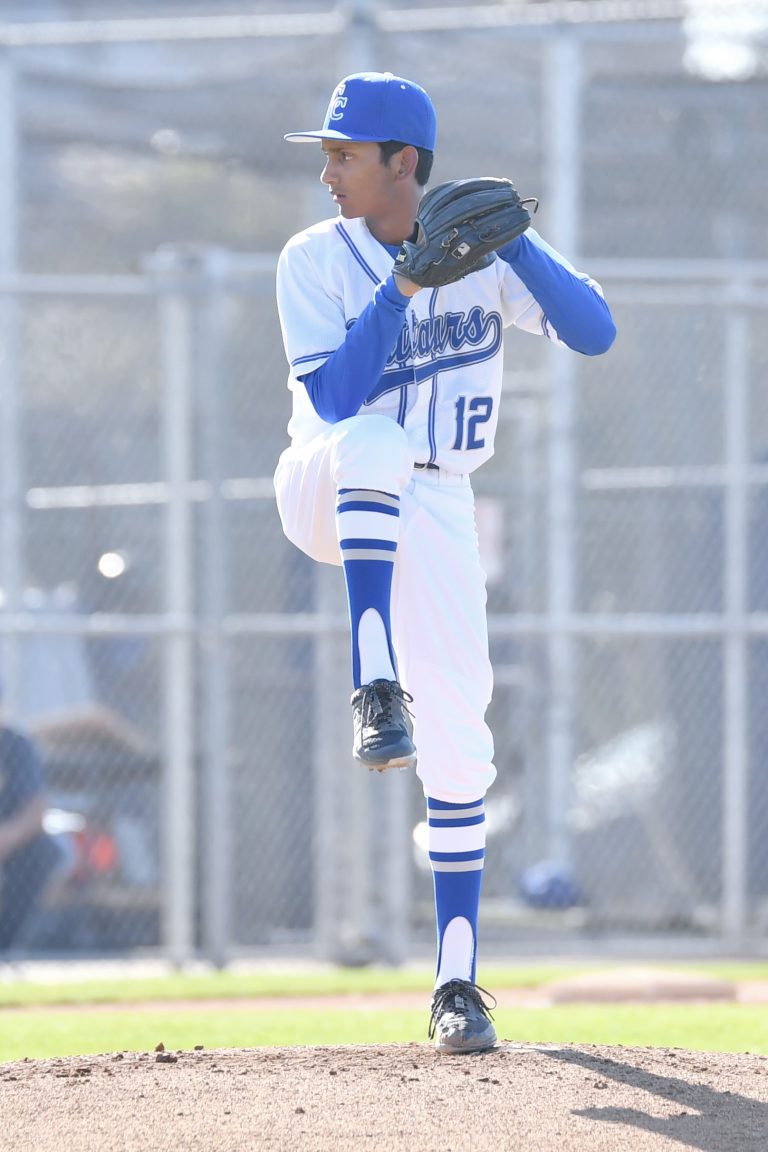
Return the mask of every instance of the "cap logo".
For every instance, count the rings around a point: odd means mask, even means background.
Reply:
[[[347,103],[347,98],[343,94],[345,86],[342,82],[337,89],[332,100],[328,118],[331,121],[338,121],[343,119],[343,111],[346,107]]]

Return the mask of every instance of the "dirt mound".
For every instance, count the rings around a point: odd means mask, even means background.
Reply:
[[[0,1148],[21,1152],[60,1152],[65,1149],[131,1152],[156,1147],[224,1152],[256,1150],[412,1152],[498,1152],[502,1149],[529,1149],[533,1152],[641,1152],[691,1148],[709,1152],[764,1152],[768,1144],[768,1059],[763,1056],[710,1054],[673,1050],[561,1045],[521,1045],[503,1041],[492,1052],[464,1057],[441,1057],[428,1044],[130,1053],[0,1064],[0,1095],[3,1114]]]

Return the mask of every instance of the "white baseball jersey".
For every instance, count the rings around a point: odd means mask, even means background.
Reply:
[[[416,462],[432,462],[452,473],[469,474],[493,454],[503,371],[503,328],[511,324],[560,342],[533,296],[507,263],[498,258],[490,266],[440,290],[423,289],[412,298],[406,310],[403,328],[379,381],[374,381],[360,412],[384,414],[404,427]],[[293,394],[293,409],[288,431],[294,445],[305,444],[329,426],[316,414],[300,376],[314,371],[343,343],[346,332],[371,300],[376,286],[387,278],[393,268],[393,255],[373,237],[362,218],[347,220],[336,217],[313,226],[291,238],[281,254],[277,274],[277,297],[285,348],[291,367],[289,385]],[[525,234],[572,273],[572,267],[531,229]]]
[[[282,453],[274,475],[277,506],[286,536],[315,561],[341,564],[335,512],[338,490],[374,490],[399,497],[399,537],[392,584],[392,631],[400,681],[414,698],[414,738],[418,751],[418,772],[428,796],[448,803],[481,797],[495,778],[492,736],[484,718],[493,688],[485,612],[485,577],[479,556],[470,473],[492,455],[502,383],[503,328],[511,324],[561,343],[539,304],[511,266],[502,259],[450,286],[419,291],[407,304],[395,345],[378,380],[361,381],[366,400],[358,413],[330,424],[317,415],[301,377],[317,370],[344,342],[346,333],[370,303],[378,286],[391,274],[394,256],[371,235],[363,219],[334,218],[313,226],[290,240],[280,256],[277,279],[278,304],[293,396],[289,447]],[[529,229],[526,235],[557,264],[600,293],[598,285],[578,273]],[[558,296],[566,298],[566,310],[558,313],[562,329],[576,314],[567,283]],[[437,470],[414,470],[414,462],[438,464]]]

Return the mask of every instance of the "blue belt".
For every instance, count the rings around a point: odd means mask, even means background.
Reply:
[[[439,466],[433,462],[417,462],[413,465],[415,469],[424,470],[424,469],[433,470],[439,470]]]

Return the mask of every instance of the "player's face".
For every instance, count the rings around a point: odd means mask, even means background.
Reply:
[[[325,163],[320,179],[328,188],[341,216],[348,219],[363,217],[375,219],[391,211],[396,182],[395,169],[382,163],[378,143],[323,140],[322,145]]]

